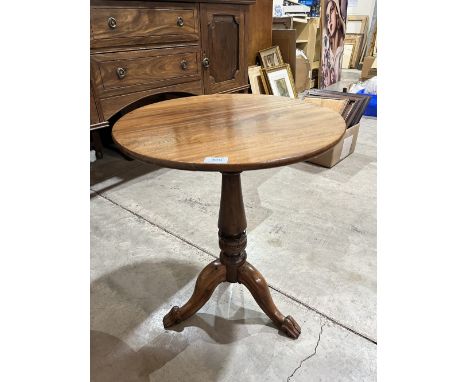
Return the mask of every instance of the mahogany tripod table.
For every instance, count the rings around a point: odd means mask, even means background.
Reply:
[[[240,175],[242,171],[282,166],[305,160],[321,153],[336,144],[345,132],[345,122],[338,113],[286,97],[240,94],[218,94],[174,99],[141,107],[123,116],[113,127],[113,137],[118,146],[128,155],[143,161],[165,167],[185,170],[222,172],[221,198],[218,225],[219,246],[221,250],[219,258],[207,265],[198,276],[193,293],[189,300],[181,307],[175,306],[167,313],[163,320],[164,327],[169,327],[186,319],[196,313],[209,299],[217,286],[222,282],[241,283],[245,285],[261,308],[282,332],[293,338],[298,338],[302,329],[291,316],[284,316],[274,304],[266,280],[258,270],[246,261],[247,225],[243,202]]]

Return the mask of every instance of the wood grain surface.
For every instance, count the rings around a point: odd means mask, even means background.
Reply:
[[[94,40],[107,39],[115,39],[133,37],[174,35],[180,36],[183,41],[197,40],[199,34],[198,17],[197,8],[193,5],[186,4],[186,9],[167,9],[167,7],[159,6],[158,8],[134,9],[112,7],[106,8],[93,7],[91,14],[91,27],[92,37]],[[108,23],[111,16],[115,21],[115,25],[112,29]],[[182,27],[177,24],[179,17],[183,22]]]
[[[272,12],[273,2],[270,0],[256,0],[256,3],[250,6],[246,16],[246,24],[247,28],[246,37],[247,51],[246,55],[247,65],[251,66],[256,64],[256,58],[260,50],[266,49],[272,46]]]
[[[155,49],[132,52],[121,52],[91,55],[91,64],[96,65],[95,76],[95,83],[101,93],[117,88],[123,88],[132,86],[162,83],[169,83],[171,79],[183,77],[191,77],[192,80],[201,78],[200,71],[200,61],[199,52],[194,48],[184,48],[180,49]],[[124,77],[120,79],[116,72],[119,67],[126,71]]]
[[[305,160],[321,153],[336,144],[345,132],[345,122],[339,114],[327,109],[284,97],[246,94],[216,94],[169,100],[145,106],[128,113],[115,123],[112,134],[117,145],[127,154],[143,161],[166,167],[188,170],[234,172],[281,166]],[[203,163],[206,157],[227,157],[227,163]]]

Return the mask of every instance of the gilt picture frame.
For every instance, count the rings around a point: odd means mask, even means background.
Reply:
[[[261,60],[261,63],[264,69],[270,68],[278,66],[284,65],[284,62],[280,51],[279,46],[273,46],[273,47],[259,51],[259,55]]]
[[[291,98],[297,98],[297,93],[293,76],[289,64],[283,64],[283,65],[275,67],[264,69],[266,79],[269,86],[270,94],[277,96],[283,96]]]

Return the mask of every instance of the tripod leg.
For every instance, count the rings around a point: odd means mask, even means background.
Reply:
[[[301,328],[291,316],[284,316],[278,309],[274,303],[271,296],[266,280],[258,270],[246,261],[238,270],[238,281],[247,287],[260,307],[275,324],[279,329],[289,336],[295,339],[298,338],[301,332]]]
[[[188,318],[197,312],[209,299],[216,288],[221,282],[226,281],[226,267],[217,259],[209,264],[202,270],[197,279],[193,293],[189,300],[181,307],[175,306],[164,316],[163,321],[164,327],[167,328]]]

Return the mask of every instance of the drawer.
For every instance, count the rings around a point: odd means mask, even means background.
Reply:
[[[122,92],[137,91],[147,87],[163,86],[169,83],[180,83],[201,78],[200,69],[200,54],[198,48],[181,48],[177,49],[157,49],[97,54],[91,55],[92,71],[97,91],[102,95],[107,96],[114,94],[122,94]]]
[[[199,38],[199,27],[198,12],[194,5],[189,5],[179,8],[169,7],[146,8],[91,7],[91,36],[92,46],[96,46],[117,45],[121,44],[153,42],[162,41],[166,42],[183,41],[197,41]]]

